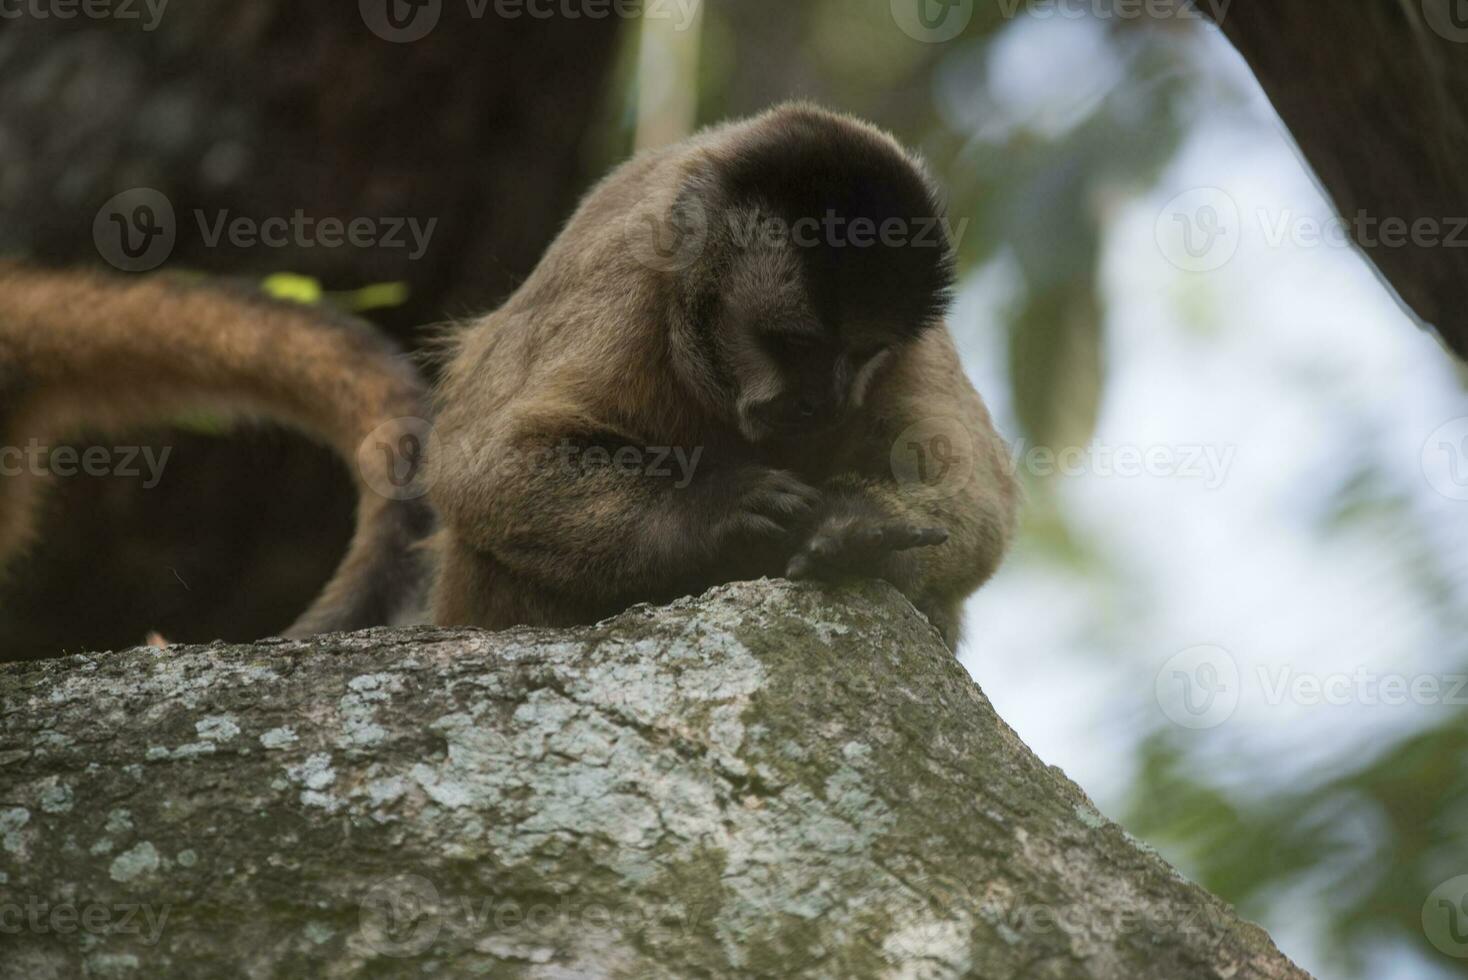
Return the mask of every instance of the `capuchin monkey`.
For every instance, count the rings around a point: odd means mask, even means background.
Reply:
[[[1005,447],[962,369],[945,323],[955,268],[938,195],[918,162],[887,134],[851,118],[795,103],[632,159],[593,188],[533,273],[502,307],[447,337],[426,460],[404,487],[394,446],[419,438],[412,419],[428,416],[417,375],[362,325],[306,307],[241,299],[207,288],[0,267],[0,447],[22,438],[162,421],[203,405],[270,417],[317,435],[354,463],[361,490],[357,529],[347,556],[321,596],[289,631],[292,636],[399,621],[422,602],[437,625],[563,626],[595,622],[638,602],[662,602],[745,577],[883,578],[901,590],[956,649],[963,600],[994,572],[1014,532],[1017,494]],[[26,542],[34,480],[0,477],[0,559]]]
[[[944,322],[955,266],[937,192],[918,162],[887,134],[851,118],[795,103],[632,159],[591,191],[531,276],[500,309],[471,324],[450,341],[426,475],[442,526],[435,543],[440,567],[431,599],[434,622],[494,627],[591,623],[639,601],[664,601],[731,580],[761,576],[831,579],[881,577],[900,589],[956,648],[963,600],[994,572],[1014,531],[1017,494],[1004,445],[963,370]]]

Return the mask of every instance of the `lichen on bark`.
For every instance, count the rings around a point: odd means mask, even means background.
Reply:
[[[11,909],[0,976],[255,975],[573,977],[1302,977],[1265,936],[1100,816],[1079,789],[1024,748],[919,613],[880,583],[837,591],[782,582],[736,583],[662,608],[638,607],[597,626],[563,631],[381,630],[302,641],[135,650],[8,666],[0,672],[0,911]]]

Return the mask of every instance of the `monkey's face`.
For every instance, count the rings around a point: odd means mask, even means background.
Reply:
[[[733,382],[735,419],[742,434],[753,443],[816,435],[839,426],[861,407],[871,383],[902,338],[879,323],[837,322],[819,315],[803,277],[801,266],[779,251],[747,256],[731,268],[720,301],[718,335]]]
[[[711,244],[683,281],[687,294],[701,298],[692,319],[706,325],[708,298],[713,298],[714,363],[702,374],[717,377],[729,411],[744,438],[758,442],[816,435],[841,424],[857,411],[894,351],[943,320],[953,283],[953,250],[941,218],[943,210],[919,169],[900,150],[831,118],[796,114],[781,125],[754,135],[709,176],[690,182],[684,195],[702,201]]]

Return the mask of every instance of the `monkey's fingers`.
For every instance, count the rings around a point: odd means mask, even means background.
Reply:
[[[892,551],[902,551],[920,547],[929,547],[943,544],[948,540],[949,532],[945,527],[920,527],[903,523],[886,524],[882,529],[882,545]]]
[[[773,470],[766,473],[747,497],[753,500],[768,503],[790,512],[809,512],[821,503],[820,492],[786,471]]]
[[[883,558],[891,553],[942,544],[949,538],[948,530],[938,527],[920,527],[904,522],[895,521],[880,523],[857,522],[820,529],[787,564],[786,577],[793,579],[817,578],[857,574],[879,575]]]
[[[759,538],[780,538],[790,534],[789,528],[774,519],[758,514],[744,513],[733,518],[726,526],[735,532],[747,536]]]
[[[878,523],[857,522],[835,529],[822,529],[811,540],[809,549],[817,558],[825,560],[839,560],[842,556],[869,559],[886,553],[942,544],[948,539],[948,531],[940,527],[922,527],[900,521],[889,521]]]
[[[862,565],[872,566],[872,561],[863,562],[856,559],[854,555],[826,556],[820,555],[809,545],[793,556],[787,564],[785,577],[792,580],[815,580],[832,581],[862,575],[864,571],[875,574],[874,570],[870,568],[863,570]]]
[[[816,577],[816,567],[815,563],[807,552],[802,551],[798,553],[791,559],[786,568],[785,577],[792,580],[802,580]]]
[[[763,471],[749,480],[747,485],[739,494],[732,519],[732,526],[742,530],[755,530],[761,533],[770,533],[775,530],[770,524],[777,525],[779,530],[791,532],[807,524],[820,501],[820,493],[791,474],[781,471]]]

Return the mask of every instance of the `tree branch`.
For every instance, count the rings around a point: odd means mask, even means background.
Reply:
[[[1455,0],[1372,0],[1350,4],[1297,0],[1198,0],[1197,7],[1212,17],[1245,58],[1357,242],[1398,296],[1422,320],[1436,327],[1457,354],[1468,357],[1468,174],[1461,165],[1468,148],[1468,22],[1454,13]]]
[[[259,975],[716,976],[1218,978],[1303,978],[1258,927],[1245,923],[1099,814],[1077,787],[1029,753],[923,619],[892,589],[879,584],[838,592],[780,582],[733,584],[665,608],[639,607],[596,627],[562,631],[379,630],[305,641],[140,650],[5,666],[0,675],[0,927],[8,931],[0,975]]]

